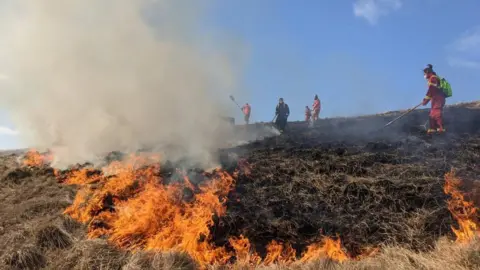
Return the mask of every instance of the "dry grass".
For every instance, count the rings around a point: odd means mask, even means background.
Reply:
[[[182,253],[168,253],[146,252],[138,252],[133,254],[132,253],[127,263],[123,266],[122,270],[138,270],[159,269],[192,270],[196,269],[196,265],[194,261],[187,255]]]
[[[66,251],[64,257],[58,258],[50,264],[50,269],[64,269],[85,270],[108,269],[121,269],[124,264],[125,266],[127,259],[127,253],[116,248],[108,244],[105,240],[99,239],[95,239],[93,240],[83,240],[75,242],[72,248]]]
[[[36,245],[43,248],[51,249],[53,248],[64,249],[72,245],[72,240],[70,236],[64,231],[58,227],[54,225],[46,225],[38,230],[36,234]]]
[[[2,261],[5,265],[11,269],[32,269],[32,270],[41,268],[46,266],[46,259],[44,255],[38,247],[32,246],[25,246],[17,250],[9,252],[3,255]]]
[[[480,241],[475,241],[467,245],[455,244],[446,239],[440,239],[433,251],[429,252],[424,252],[418,253],[408,249],[396,247],[384,247],[380,253],[373,257],[357,261],[353,260],[342,263],[334,262],[330,260],[321,260],[307,264],[279,265],[259,266],[254,269],[261,270],[285,270],[289,269],[296,270],[378,270],[390,269],[405,270],[427,270],[450,269],[461,270],[476,269],[480,269]],[[252,269],[251,266],[238,264],[233,266],[233,269],[242,270]],[[215,269],[223,269],[223,267],[218,267]]]

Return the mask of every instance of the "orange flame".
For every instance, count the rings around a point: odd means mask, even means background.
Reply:
[[[263,262],[266,265],[273,264],[271,263],[289,264],[295,261],[296,259],[296,252],[292,247],[290,244],[286,244],[278,243],[274,240],[266,247],[267,251],[267,254]]]
[[[233,258],[240,262],[255,266],[261,264],[268,265],[273,263],[290,264],[296,261],[296,251],[291,245],[273,241],[266,247],[267,253],[263,260],[252,248],[248,239],[243,236],[229,239],[232,251],[214,245],[210,229],[214,224],[214,216],[220,217],[226,213],[226,196],[233,189],[237,172],[232,176],[219,169],[208,175],[210,180],[195,186],[185,175],[183,181],[166,185],[160,176],[158,163],[152,163],[148,156],[132,156],[126,160],[113,162],[103,170],[103,174],[86,168],[70,172],[63,183],[79,185],[80,188],[73,203],[64,212],[80,222],[88,224],[88,238],[106,237],[117,246],[134,251],[139,249],[165,251],[175,251],[188,253],[202,268],[214,264],[226,264]],[[340,262],[349,258],[342,250],[340,240],[325,238],[320,242],[309,246],[300,261],[309,261],[322,258],[330,258]],[[193,197],[185,201],[184,189],[190,189]]]
[[[330,238],[326,237],[319,243],[315,243],[307,247],[307,251],[303,255],[301,259],[302,262],[306,262],[323,258],[329,258],[336,261],[342,262],[348,260],[348,255],[343,251],[341,247],[341,243],[340,239],[334,240]]]
[[[84,223],[89,222],[88,231],[88,237],[107,236],[111,241],[120,247],[132,250],[138,249],[187,252],[200,264],[210,264],[216,262],[226,262],[229,257],[225,248],[217,248],[210,244],[211,237],[209,227],[213,225],[213,217],[225,214],[226,208],[224,198],[233,186],[234,181],[232,177],[225,172],[217,171],[214,175],[212,180],[203,185],[199,186],[200,193],[194,195],[194,200],[190,203],[182,202],[183,186],[179,184],[164,185],[161,178],[157,175],[158,165],[141,166],[143,157],[132,157],[125,162],[114,162],[105,169],[112,176],[98,175],[92,175],[88,169],[82,169],[71,174],[64,183],[71,184],[76,184],[81,186],[73,204],[65,210],[65,213]],[[194,187],[186,176],[185,181],[189,187]]]
[[[260,264],[262,260],[261,258],[251,247],[250,241],[242,235],[241,234],[239,238],[237,238],[233,237],[229,239],[229,244],[233,247],[237,261],[238,262],[251,265],[254,266],[260,265]]]
[[[31,149],[24,155],[22,163],[23,166],[38,167],[39,167],[50,164],[53,160],[53,154],[50,152],[46,152],[48,153],[40,154],[37,150],[33,149]]]
[[[465,243],[471,242],[475,238],[480,236],[480,227],[478,223],[477,209],[472,201],[467,201],[459,188],[462,182],[460,179],[455,176],[454,172],[448,172],[445,176],[444,192],[452,197],[447,202],[448,208],[459,224],[459,229],[457,229],[452,226],[452,230],[456,236],[456,242]]]

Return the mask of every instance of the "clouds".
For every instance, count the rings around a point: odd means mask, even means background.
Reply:
[[[12,129],[4,126],[0,126],[0,135],[9,135],[13,136],[18,134],[18,131]]]
[[[402,0],[356,0],[353,5],[353,12],[356,17],[362,17],[368,21],[369,23],[373,25],[377,23],[380,17],[385,16],[396,10],[400,9],[402,6]]]
[[[453,42],[449,45],[447,47],[448,54],[447,59],[448,63],[453,67],[470,68],[476,69],[480,68],[480,25],[468,30],[462,34]]]

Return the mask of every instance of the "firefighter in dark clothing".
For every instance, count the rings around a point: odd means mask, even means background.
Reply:
[[[280,98],[279,101],[278,105],[276,107],[276,119],[275,123],[278,129],[282,132],[285,130],[285,125],[286,127],[288,117],[290,112],[289,109],[288,105],[285,103],[284,104],[283,98]]]

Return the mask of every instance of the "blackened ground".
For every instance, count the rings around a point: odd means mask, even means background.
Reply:
[[[307,128],[305,123],[290,123],[285,134],[247,145],[222,151],[224,167],[232,169],[237,158],[245,159],[251,166],[251,174],[240,176],[228,202],[227,215],[219,220],[213,230],[217,244],[225,244],[228,237],[242,234],[250,239],[260,253],[271,240],[292,243],[299,251],[322,235],[333,236],[339,235],[344,245],[352,255],[357,255],[366,247],[394,244],[418,250],[430,249],[441,235],[452,236],[451,224],[457,226],[446,206],[448,196],[443,193],[444,174],[454,168],[470,188],[477,186],[480,173],[478,163],[480,155],[480,109],[464,107],[449,107],[445,113],[447,134],[428,137],[423,126],[428,118],[427,111],[416,111],[385,129],[381,127],[395,115],[345,119],[321,120],[314,129]]]

